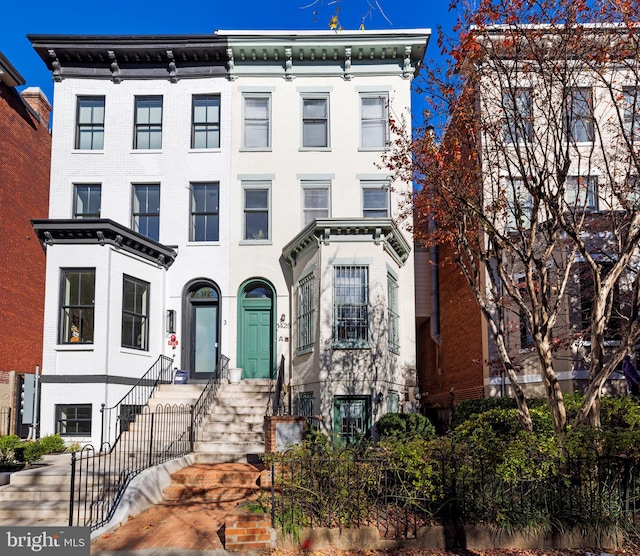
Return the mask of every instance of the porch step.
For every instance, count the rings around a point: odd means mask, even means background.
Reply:
[[[223,438],[226,443],[235,442],[247,442],[264,443],[264,433],[261,431],[230,431],[222,432],[206,430],[201,433],[199,440],[202,442],[214,442],[219,441]]]
[[[0,525],[5,526],[5,520],[19,520],[20,525],[27,525],[39,523],[42,520],[52,520],[60,522],[60,524],[68,524],[69,504],[68,499],[53,501],[31,500],[32,501],[25,500],[5,501],[0,506]]]
[[[185,501],[222,502],[243,500],[256,492],[259,488],[258,484],[262,469],[260,467],[244,463],[232,464],[205,464],[199,463],[183,469],[171,476],[171,484],[163,492],[164,499],[168,501]]]
[[[259,454],[264,453],[264,442],[248,442],[240,441],[236,442],[216,441],[199,441],[195,443],[195,453],[238,453],[239,455],[254,454]]]
[[[6,502],[30,501],[41,502],[47,502],[64,501],[68,503],[70,488],[69,484],[65,489],[62,485],[56,484],[11,484],[11,483],[0,489],[0,508],[6,507]]]

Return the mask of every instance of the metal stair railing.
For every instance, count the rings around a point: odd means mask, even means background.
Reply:
[[[217,366],[214,372],[209,379],[197,401],[192,406],[192,422],[190,442],[191,442],[191,449],[193,452],[193,443],[199,438],[205,419],[208,414],[209,410],[215,399],[222,379],[228,378],[229,358],[224,355],[220,354]]]
[[[152,366],[120,401],[112,407],[108,408],[102,403],[101,412],[102,418],[100,448],[108,444],[113,446],[124,431],[128,430],[129,425],[147,403],[157,388],[159,384],[170,384],[173,379],[173,359],[161,354],[158,359]]]
[[[267,416],[276,415],[281,415],[285,414],[282,405],[281,398],[285,377],[285,359],[283,355],[278,366],[275,382],[271,381],[270,385],[269,400],[266,413]],[[291,414],[291,407],[287,413]]]
[[[173,362],[170,358],[160,357],[154,366],[124,398],[109,411],[115,412],[111,419],[121,426],[113,435],[114,439],[113,445],[105,441],[97,452],[92,445],[85,446],[79,454],[72,453],[69,516],[69,526],[89,526],[93,532],[111,520],[131,480],[145,469],[192,452],[196,435],[215,399],[221,379],[227,377],[229,359],[221,354],[217,366],[195,404],[160,404],[154,408],[149,407],[148,401],[159,384],[170,383],[170,367]],[[117,408],[136,407],[130,413]],[[126,418],[120,419],[124,412]]]

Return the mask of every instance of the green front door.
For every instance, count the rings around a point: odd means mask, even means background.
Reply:
[[[271,378],[272,356],[271,312],[270,308],[251,308],[245,306],[251,301],[245,301],[244,324],[244,370],[243,377],[248,379]]]

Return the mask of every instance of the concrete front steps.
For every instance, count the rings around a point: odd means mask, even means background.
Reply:
[[[235,384],[222,382],[219,388],[217,398],[210,411],[207,420],[201,430],[195,443],[195,455],[197,463],[220,463],[243,462],[254,463],[260,461],[260,457],[264,452],[264,438],[263,423],[269,401],[270,380],[244,380]]]
[[[0,526],[55,526],[68,525],[69,513],[70,471],[70,453],[52,456],[45,456],[44,465],[12,473],[9,477],[9,483],[0,486]]]

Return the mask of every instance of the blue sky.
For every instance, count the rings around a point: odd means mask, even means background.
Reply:
[[[210,33],[217,29],[228,30],[267,30],[271,29],[322,30],[328,29],[328,22],[338,3],[331,0],[280,0],[245,0],[233,2],[214,0],[193,4],[164,0],[111,0],[107,2],[94,2],[90,0],[63,0],[53,3],[49,0],[31,0],[27,2],[8,2],[2,9],[2,32],[0,36],[0,50],[27,81],[27,86],[39,86],[51,101],[54,94],[50,73],[36,54],[25,35],[32,34],[189,34]],[[378,0],[379,9],[375,0],[341,0],[339,18],[344,29],[358,29],[364,16],[373,8],[365,20],[365,28],[373,29],[431,28],[433,35],[425,59],[437,56],[438,50],[435,38],[438,25],[449,31],[455,18],[448,10],[449,0]]]

